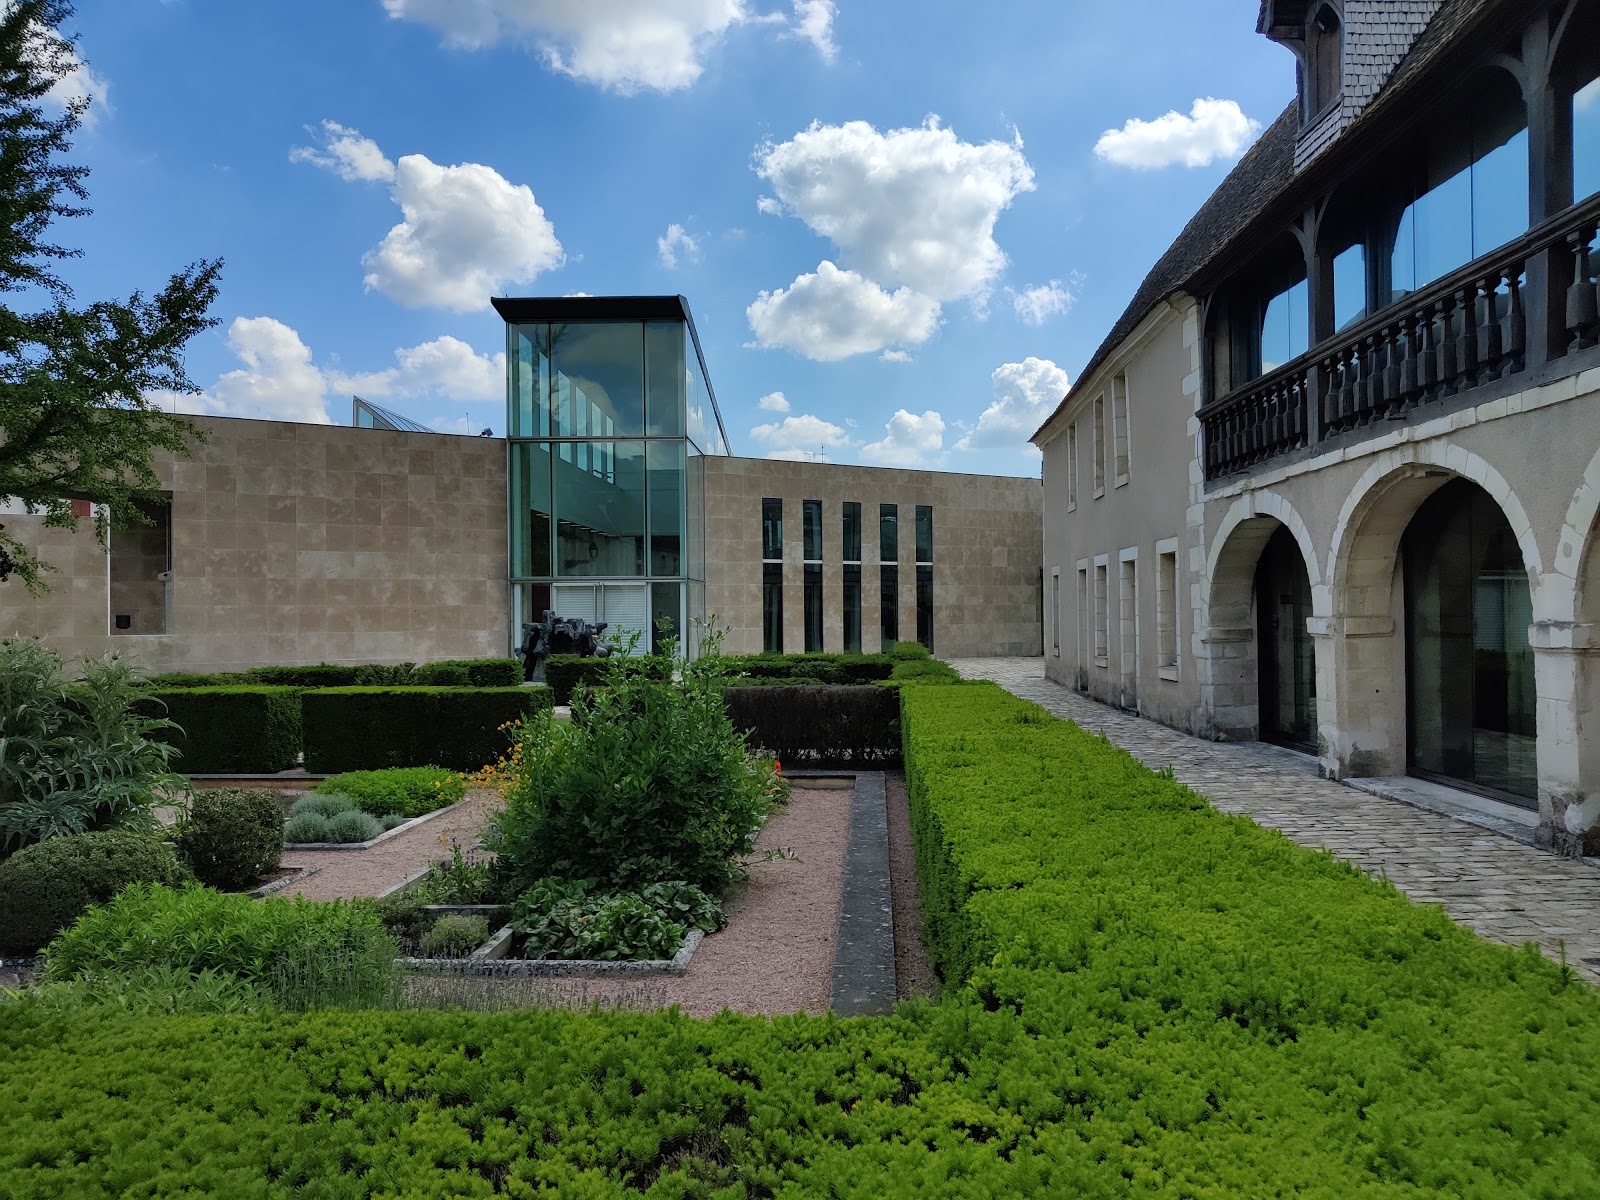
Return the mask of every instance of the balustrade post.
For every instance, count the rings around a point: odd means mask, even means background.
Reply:
[[[1523,267],[1514,263],[1506,272],[1508,291],[1508,300],[1505,335],[1505,352],[1508,364],[1508,374],[1525,370],[1527,357],[1526,317],[1524,312],[1520,279]]]
[[[1483,291],[1483,320],[1478,337],[1484,381],[1500,378],[1503,373],[1501,368],[1502,344],[1498,292],[1501,276],[1498,271],[1491,274],[1476,286]]]
[[[1567,240],[1573,256],[1573,284],[1568,288],[1566,300],[1566,330],[1571,339],[1568,349],[1573,352],[1597,345],[1597,328],[1600,324],[1600,293],[1590,277],[1588,248],[1595,235],[1594,225],[1587,223],[1569,235]]]
[[[1458,345],[1458,366],[1460,386],[1463,391],[1475,384],[1479,366],[1479,354],[1477,338],[1477,288],[1475,283],[1456,291],[1456,301],[1461,329]]]
[[[1451,303],[1449,296],[1439,299],[1436,305],[1438,327],[1437,348],[1437,381],[1441,397],[1451,395],[1456,391],[1457,367],[1455,352],[1456,344],[1453,328]]]

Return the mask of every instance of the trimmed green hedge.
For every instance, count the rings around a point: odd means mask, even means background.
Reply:
[[[492,1015],[441,1011],[139,1018],[18,1003],[0,1015],[0,1195],[516,1195],[701,1197],[982,1198],[1025,1196],[1474,1200],[1590,1196],[1600,1161],[1600,995],[1532,952],[1494,947],[1347,865],[1210,806],[1109,744],[987,685],[900,688],[908,776],[932,949],[949,983],[943,1001],[876,1019],[532,1011]]]
[[[306,770],[314,775],[392,767],[438,766],[470,772],[497,761],[511,746],[506,725],[552,702],[548,688],[519,686],[508,688],[409,687],[401,688],[351,687],[309,691],[302,696],[302,720]]]
[[[291,687],[233,685],[229,686],[161,689],[150,694],[165,706],[166,715],[180,727],[167,733],[179,752],[174,768],[188,774],[229,773],[271,773],[294,767],[301,753],[301,692]]]
[[[855,685],[879,682],[890,678],[895,662],[889,655],[841,654],[809,654],[726,655],[723,661],[730,674],[760,680],[808,680],[837,685]]]
[[[515,686],[521,682],[521,661],[513,657],[448,660],[422,664],[320,664],[254,667],[242,672],[206,674],[179,672],[154,675],[149,681],[158,688],[188,688],[242,685],[259,685],[316,688],[352,686],[462,686],[485,687]]]
[[[883,687],[831,686],[809,681],[799,686],[775,683],[754,687],[737,686],[724,688],[722,700],[735,727],[746,733],[750,748],[775,756],[784,766],[805,767],[883,766],[898,763],[901,753],[899,698],[893,689]]]
[[[568,705],[575,690],[579,685],[597,686],[601,684],[615,660],[571,655],[560,655],[547,658],[543,665],[546,686],[550,689],[554,705]],[[643,656],[624,660],[624,670],[648,672],[653,678],[664,679],[671,668],[670,660],[653,656]]]
[[[464,797],[466,785],[460,774],[433,766],[351,771],[329,777],[318,784],[314,790],[318,794],[347,796],[361,811],[380,817],[396,815],[410,819],[453,805]]]

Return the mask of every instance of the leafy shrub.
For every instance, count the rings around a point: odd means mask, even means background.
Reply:
[[[365,812],[354,810],[329,817],[330,841],[345,843],[356,843],[369,841],[383,832],[381,821]]]
[[[409,890],[420,904],[479,904],[491,901],[491,865],[470,852],[464,854],[458,841],[452,838],[450,862],[431,862],[425,876]]]
[[[571,655],[559,655],[548,658],[543,664],[545,683],[550,690],[553,705],[569,705],[579,686],[598,686],[612,678],[619,672],[631,676],[637,674],[663,680],[670,677],[673,668],[672,659],[658,656],[633,657],[623,654],[614,654],[606,659]]]
[[[548,878],[535,885],[515,903],[511,928],[523,936],[522,957],[533,959],[573,959],[609,961],[667,959],[677,954],[690,927],[720,928],[723,919],[720,905],[703,891],[680,881],[662,882],[634,891],[598,890],[591,879],[578,881]]]
[[[310,811],[291,816],[285,824],[283,835],[285,844],[294,845],[328,843],[333,841],[329,817]]]
[[[814,684],[807,686],[734,687],[724,690],[723,701],[733,725],[745,735],[749,745],[786,763],[837,766],[896,763],[900,757],[899,698],[893,689],[875,686],[855,687]]]
[[[684,880],[709,892],[719,892],[740,870],[735,860],[772,806],[760,772],[747,763],[744,742],[729,720],[718,684],[720,673],[714,644],[694,663],[683,664],[681,681],[657,678],[615,660],[603,688],[578,691],[571,723],[555,722],[547,709],[536,713],[523,724],[502,788],[506,804],[484,841],[497,855],[496,869],[514,895],[546,876],[594,880],[612,889],[629,889],[668,879]]]
[[[488,940],[488,923],[484,916],[448,914],[440,917],[421,939],[420,948],[423,957],[466,957]]]
[[[207,674],[184,672],[169,672],[150,674],[147,682],[152,689],[163,690],[202,687],[218,687],[248,685],[253,682],[245,672]]]
[[[0,640],[0,856],[51,838],[113,828],[149,832],[156,829],[155,806],[188,793],[188,782],[170,768],[175,750],[162,739],[173,729],[172,722],[144,708],[148,686],[127,663],[114,657],[84,660],[78,681],[69,681],[61,657],[31,639]]]
[[[275,899],[257,900],[191,885],[179,889],[145,883],[130,885],[107,904],[90,910],[54,939],[46,949],[45,977],[54,982],[146,967],[172,968],[197,973],[209,968],[267,987],[288,1008],[310,1007],[320,995],[368,996],[377,1002],[390,994],[395,947],[371,903]]]
[[[259,789],[227,788],[197,790],[188,812],[177,828],[178,851],[201,883],[224,890],[244,889],[279,866],[284,840],[283,814],[275,795]]]
[[[165,735],[178,752],[177,765],[190,774],[215,773],[271,773],[291,768],[298,762],[301,752],[301,703],[298,689],[252,685],[186,687],[154,691],[151,698],[161,704],[176,727]]]
[[[380,818],[379,821],[382,830],[387,831],[394,829],[405,823],[410,819],[403,814],[397,813],[392,813]]]
[[[380,817],[398,813],[408,818],[420,816],[459,802],[465,796],[466,784],[459,774],[440,767],[421,766],[349,772],[330,777],[317,785],[318,793],[338,793],[348,796],[361,810]]]
[[[932,658],[931,653],[918,642],[910,641],[901,641],[893,644],[889,652],[891,658],[897,661],[903,661],[926,660]]]
[[[344,687],[307,692],[302,697],[305,768],[315,774],[432,764],[456,770],[476,770],[502,756],[510,740],[506,727],[531,713],[550,706],[550,691],[536,687],[488,688]]]
[[[349,796],[336,791],[328,793],[314,792],[302,796],[294,802],[289,814],[291,819],[308,813],[327,819],[356,808],[355,801]]]
[[[171,847],[154,837],[125,831],[103,831],[47,840],[22,849],[0,865],[0,953],[28,955],[34,953],[93,904],[107,902],[127,885],[139,882],[176,883],[181,870]]]
[[[207,968],[197,973],[171,966],[149,966],[126,970],[112,970],[66,982],[44,984],[19,998],[19,1002],[46,1012],[81,1016],[94,1008],[143,1016],[191,1015],[216,1015],[271,1011],[277,1007],[271,992],[263,986],[230,973]]]

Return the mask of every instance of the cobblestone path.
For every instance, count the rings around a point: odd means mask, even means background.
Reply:
[[[1154,769],[1171,766],[1177,778],[1226,812],[1241,813],[1303,845],[1325,849],[1375,875],[1382,874],[1415,901],[1440,904],[1453,919],[1492,940],[1513,945],[1534,940],[1552,960],[1560,958],[1564,942],[1566,960],[1592,982],[1600,983],[1600,871],[1580,860],[1560,858],[1468,824],[1368,794],[1320,778],[1314,759],[1260,743],[1220,743],[1205,741],[1095,702],[1044,678],[1042,658],[955,659],[950,664],[967,677],[993,680],[1011,692],[1114,742]]]

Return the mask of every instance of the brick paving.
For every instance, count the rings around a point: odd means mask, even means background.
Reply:
[[[1535,941],[1551,960],[1565,960],[1592,982],[1600,983],[1600,871],[1581,860],[1561,858],[1447,816],[1427,812],[1320,778],[1315,759],[1259,743],[1219,743],[1202,740],[1089,699],[1045,678],[1042,658],[955,659],[950,664],[967,677],[993,680],[1013,693],[1112,741],[1155,770],[1170,766],[1179,780],[1206,797],[1221,811],[1244,814],[1304,845],[1327,850],[1375,876],[1383,876],[1417,902],[1440,904],[1452,919],[1491,940],[1512,945]]]

